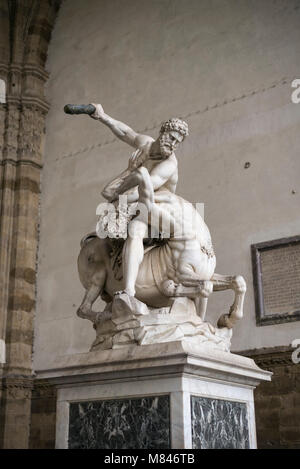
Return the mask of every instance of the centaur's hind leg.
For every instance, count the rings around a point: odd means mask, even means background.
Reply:
[[[85,294],[82,302],[80,306],[77,311],[77,315],[83,319],[87,319],[94,322],[99,319],[99,315],[106,315],[106,310],[102,313],[96,312],[91,309],[94,303],[101,294],[103,292],[103,288],[105,283],[106,275],[106,271],[104,265],[103,268],[93,275],[91,283]]]
[[[92,310],[92,306],[100,294],[101,293],[101,289],[102,288],[97,285],[93,284],[88,288],[90,289],[87,289],[82,302],[80,306],[77,311],[77,315],[81,318],[86,319],[93,321],[97,318],[96,317],[97,313],[96,312]]]
[[[211,279],[213,283],[213,291],[223,291],[228,289],[232,289],[235,293],[234,301],[229,310],[229,314],[223,314],[219,319],[217,323],[218,327],[225,327],[232,328],[237,321],[243,317],[243,309],[244,299],[246,291],[246,282],[242,276],[229,276],[217,274],[214,274]]]

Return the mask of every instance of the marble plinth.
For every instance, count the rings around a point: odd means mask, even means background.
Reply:
[[[253,391],[261,381],[270,380],[271,373],[258,368],[252,359],[217,350],[207,350],[203,347],[181,341],[153,345],[135,346],[113,350],[107,350],[62,357],[52,363],[51,369],[37,371],[38,378],[46,379],[57,386],[57,419],[56,448],[152,449],[187,448],[201,449],[210,448],[256,448],[256,438]]]

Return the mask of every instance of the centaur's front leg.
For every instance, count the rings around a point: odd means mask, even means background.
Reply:
[[[243,306],[246,289],[246,284],[244,278],[241,276],[227,276],[218,274],[214,274],[210,281],[204,281],[195,273],[190,273],[185,279],[182,275],[180,278],[180,284],[176,284],[172,280],[168,280],[163,283],[162,287],[164,294],[171,297],[186,296],[192,298],[197,299],[197,306],[198,314],[204,321],[208,297],[212,291],[223,291],[229,289],[235,290],[235,299],[229,310],[229,314],[225,314],[220,317],[217,324],[219,328],[225,327],[232,328],[237,321],[243,317]]]
[[[178,297],[189,297],[195,301],[196,309],[198,316],[204,321],[206,313],[208,298],[213,290],[213,282],[209,281],[202,281],[198,275],[194,274],[196,278],[187,277],[186,279],[180,278],[180,283],[176,284],[173,280],[166,280],[161,286],[162,292],[167,296],[175,298]]]
[[[232,328],[237,321],[243,317],[243,309],[244,299],[246,291],[246,282],[242,276],[229,276],[217,274],[214,274],[211,279],[213,283],[213,291],[223,291],[229,289],[234,290],[235,294],[234,302],[231,306],[228,314],[223,314],[219,319],[217,323],[218,327],[223,327]]]

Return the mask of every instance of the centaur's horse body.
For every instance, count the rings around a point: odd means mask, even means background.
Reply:
[[[144,257],[139,269],[135,287],[135,294],[136,298],[151,307],[158,308],[171,306],[175,297],[182,296],[191,298],[195,301],[199,316],[204,319],[208,297],[212,291],[231,289],[235,291],[235,299],[228,315],[222,315],[217,323],[219,327],[231,327],[243,314],[243,303],[246,287],[244,279],[240,276],[224,276],[215,273],[216,260],[212,245],[210,233],[199,212],[189,203],[180,197],[167,191],[157,194],[167,201],[154,204],[153,199],[143,200],[152,216],[169,221],[170,232],[168,237],[163,244],[149,247],[145,249]],[[99,319],[99,313],[95,313],[92,309],[93,302],[100,296],[108,303],[112,300],[115,293],[124,289],[123,278],[120,274],[121,266],[117,269],[116,256],[113,246],[113,241],[108,238],[100,240],[95,233],[83,238],[78,261],[78,267],[80,279],[86,290],[86,295],[77,313],[81,317],[94,321]],[[148,181],[143,167],[140,171],[141,177],[141,184]],[[141,223],[146,221],[141,219]]]

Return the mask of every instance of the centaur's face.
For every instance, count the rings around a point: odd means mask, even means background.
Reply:
[[[159,138],[160,148],[161,155],[165,158],[169,157],[176,149],[179,144],[183,141],[184,137],[180,132],[174,130],[171,131],[166,131],[161,134]]]

